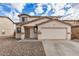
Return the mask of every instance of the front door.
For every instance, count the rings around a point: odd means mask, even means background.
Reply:
[[[25,28],[25,38],[30,38],[30,28]]]

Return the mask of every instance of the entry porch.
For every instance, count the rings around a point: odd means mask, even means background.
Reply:
[[[37,39],[37,33],[38,29],[37,26],[18,26],[16,32],[17,30],[16,34],[16,38],[19,39],[28,39],[26,40],[33,39]]]

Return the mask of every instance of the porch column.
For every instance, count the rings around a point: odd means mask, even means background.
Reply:
[[[21,38],[22,40],[25,39],[25,30],[23,26],[21,28]]]

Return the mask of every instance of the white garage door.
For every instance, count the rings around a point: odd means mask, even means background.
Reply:
[[[42,28],[41,33],[42,34],[38,36],[42,39],[66,39],[67,35],[66,32],[66,28]]]

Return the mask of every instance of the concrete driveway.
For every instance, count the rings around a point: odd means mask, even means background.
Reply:
[[[69,40],[70,41],[66,40],[44,40],[42,41],[43,43],[44,49],[47,56],[79,56],[79,43]]]

